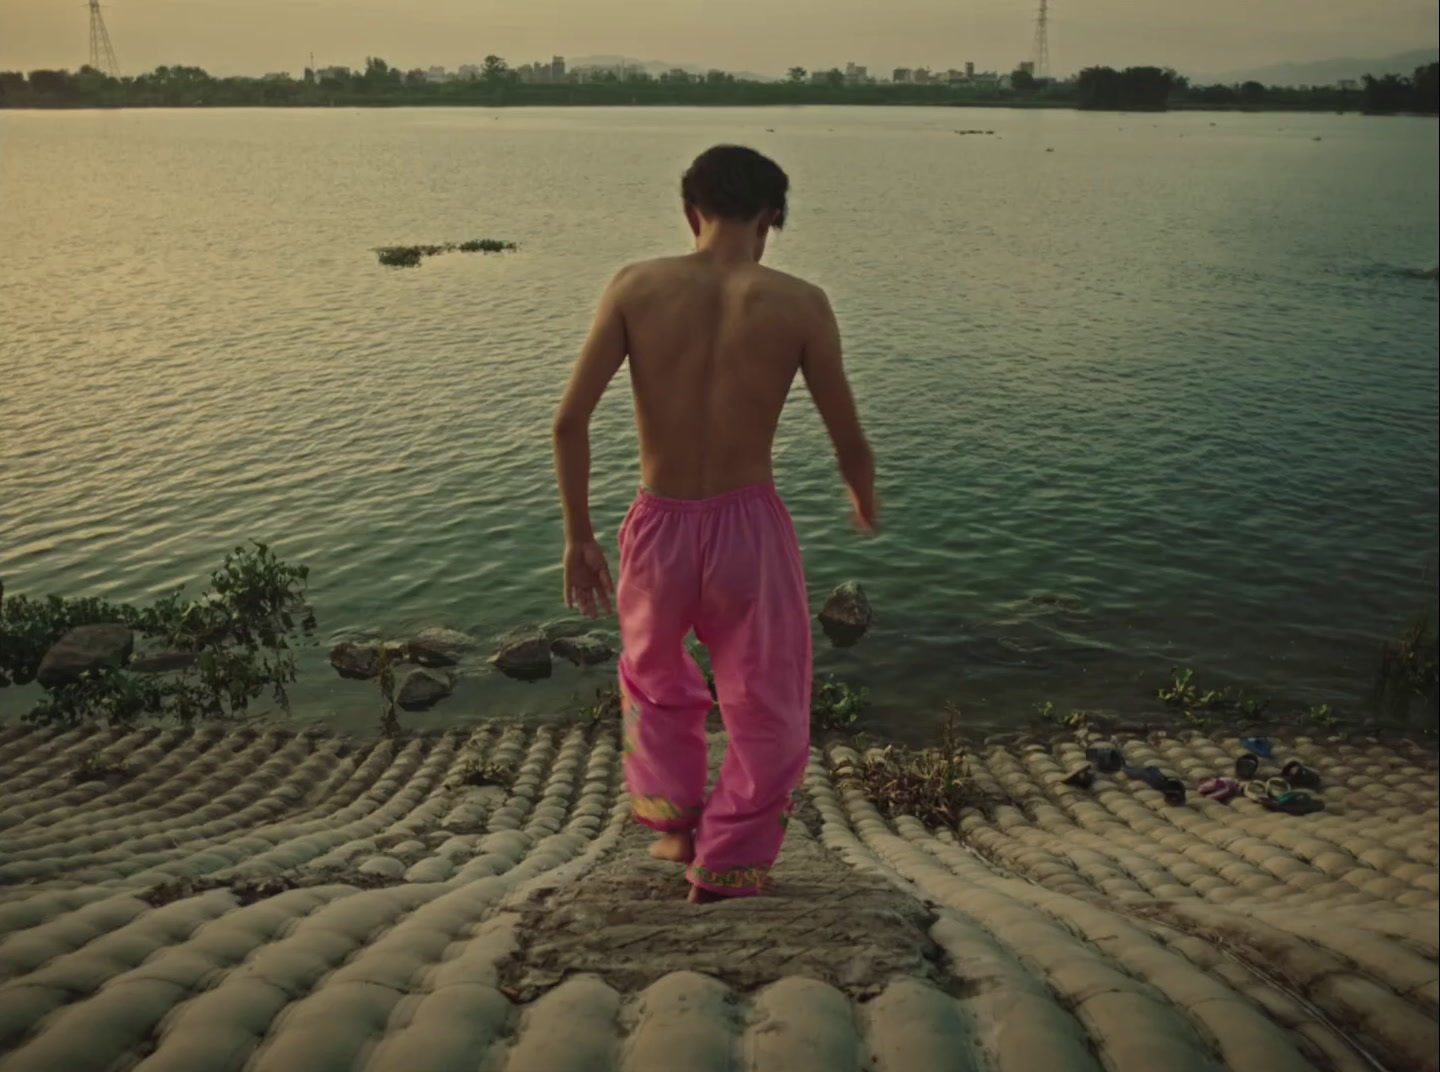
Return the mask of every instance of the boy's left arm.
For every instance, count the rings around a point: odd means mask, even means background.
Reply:
[[[604,553],[596,541],[590,518],[588,498],[591,453],[589,439],[589,426],[592,413],[627,354],[627,338],[618,295],[626,273],[623,269],[611,282],[601,300],[592,328],[576,363],[554,421],[553,432],[555,462],[564,518],[565,543],[564,562],[564,593],[566,606],[596,618],[599,609],[609,614],[614,587]]]

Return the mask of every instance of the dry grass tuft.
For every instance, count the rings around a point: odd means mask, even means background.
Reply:
[[[985,807],[990,803],[971,777],[967,752],[955,729],[957,713],[951,709],[938,746],[917,750],[894,744],[864,751],[858,763],[844,762],[834,772],[838,781],[850,783],[860,788],[887,819],[909,814],[929,826],[957,826],[964,807]]]

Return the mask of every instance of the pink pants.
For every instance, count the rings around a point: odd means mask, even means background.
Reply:
[[[637,820],[660,831],[694,830],[695,858],[686,875],[690,883],[727,896],[761,893],[781,845],[795,790],[808,759],[811,646],[808,602],[797,539],[789,515],[769,482],[704,500],[674,500],[641,491],[620,530],[621,564],[617,601],[624,650],[618,667],[624,707],[625,772]],[[690,629],[708,649],[729,746],[714,790],[706,800],[707,758],[705,719],[713,701],[701,672],[683,644]]]

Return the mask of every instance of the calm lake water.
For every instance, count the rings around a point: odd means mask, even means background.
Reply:
[[[369,730],[380,705],[372,686],[336,679],[324,661],[329,640],[446,624],[482,637],[560,614],[560,531],[547,424],[601,288],[620,263],[687,248],[677,177],[697,151],[726,140],[771,152],[793,177],[792,225],[772,243],[771,263],[825,285],[839,312],[853,380],[878,455],[886,530],[871,542],[852,535],[823,430],[802,392],[781,421],[777,478],[798,522],[815,605],[835,583],[857,577],[870,589],[881,623],[858,647],[835,652],[819,637],[818,666],[872,689],[871,724],[904,735],[933,727],[950,700],[976,725],[1019,724],[1038,702],[1145,714],[1172,664],[1299,703],[1357,703],[1368,691],[1379,640],[1434,595],[1437,530],[1437,285],[1405,273],[1436,264],[1438,127],[1434,120],[1274,114],[1115,115],[1048,110],[788,109],[0,112],[0,571],[9,592],[141,600],[206,577],[229,546],[253,536],[310,568],[321,633],[294,694],[298,718]],[[498,714],[558,712],[606,679],[565,668],[539,686],[475,674],[433,712],[404,719],[422,729]],[[613,535],[638,479],[624,374],[596,416],[593,506],[597,527]],[[516,254],[440,256],[412,270],[379,267],[372,246],[486,237],[519,241]],[[13,716],[30,694],[0,691],[0,710]]]

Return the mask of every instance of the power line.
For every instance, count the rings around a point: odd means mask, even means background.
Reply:
[[[99,0],[89,0],[90,23],[89,48],[90,55],[89,66],[105,73],[114,78],[120,78],[120,72],[114,50],[103,17]]]

